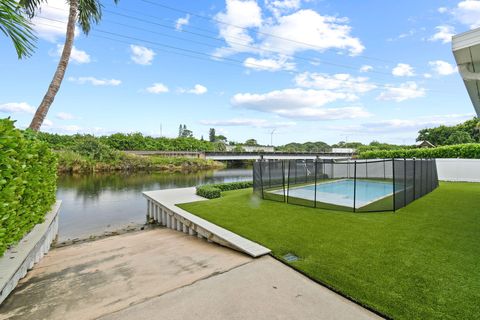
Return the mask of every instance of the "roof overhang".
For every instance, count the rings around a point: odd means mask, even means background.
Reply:
[[[478,28],[452,37],[452,50],[460,73],[477,114],[480,116],[480,28]]]

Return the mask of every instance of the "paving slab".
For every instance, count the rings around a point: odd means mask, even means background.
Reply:
[[[382,319],[375,314],[344,298],[307,278],[269,256],[265,256],[233,269],[228,272],[196,282],[192,285],[186,286],[125,309],[100,318],[99,320],[122,320],[133,319],[137,320],[164,319],[174,320],[193,319],[221,320],[228,319],[250,319],[254,320],[269,319],[340,319],[345,320]]]
[[[253,259],[239,252],[168,229],[161,228],[147,231],[142,231],[69,246],[52,250],[28,275],[0,307],[0,319],[47,319],[51,320],[62,319],[134,320],[153,319],[299,319],[376,319],[376,315],[307,278],[269,256]]]
[[[50,319],[94,319],[152,298],[210,276],[227,271],[240,265],[250,262],[251,258],[238,252],[191,237],[182,233],[163,228],[117,236],[51,250],[48,254],[20,283],[0,307],[0,319]]]

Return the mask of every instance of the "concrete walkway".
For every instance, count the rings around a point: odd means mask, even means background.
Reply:
[[[343,319],[375,319],[377,316],[321,286],[313,282],[268,256],[256,260],[234,251],[169,229],[156,229],[148,231],[126,234],[52,250],[20,283],[13,293],[0,307],[0,319],[137,319]]]

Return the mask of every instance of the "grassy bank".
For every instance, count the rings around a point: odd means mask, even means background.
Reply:
[[[203,170],[219,169],[224,167],[224,164],[211,160],[192,158],[186,158],[180,157],[176,158],[155,156],[139,156],[125,153],[120,151],[116,151],[114,156],[107,157],[100,159],[69,150],[64,151],[58,151],[58,173],[77,173],[98,172],[121,171],[140,171],[144,170],[155,171],[178,172],[193,172]]]
[[[300,260],[289,264],[357,301],[395,319],[474,319],[480,316],[480,306],[474,301],[480,301],[480,247],[477,242],[480,235],[480,183],[442,183],[438,189],[394,213],[364,213],[358,214],[309,208],[253,198],[251,189],[225,192],[221,198],[183,205],[181,207],[199,216],[270,248],[275,256],[282,259],[285,254],[294,253]]]

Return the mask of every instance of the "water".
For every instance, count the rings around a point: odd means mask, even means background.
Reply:
[[[341,180],[317,184],[317,201],[350,207],[353,207],[354,195],[354,180],[350,179]],[[371,181],[363,180],[357,180],[356,185],[356,190],[355,203],[356,207],[361,207],[381,199],[393,193],[393,184],[389,182]],[[289,189],[289,196],[310,200],[314,200],[314,194],[315,186],[312,185]]]
[[[58,184],[57,199],[62,200],[62,204],[59,215],[59,242],[77,238],[81,239],[144,224],[146,212],[146,201],[142,195],[142,191],[187,187],[195,186],[200,184],[252,180],[252,169],[226,169],[214,171],[206,171],[194,173],[148,173],[144,172],[128,173],[115,173],[88,175],[63,175],[59,177]]]

